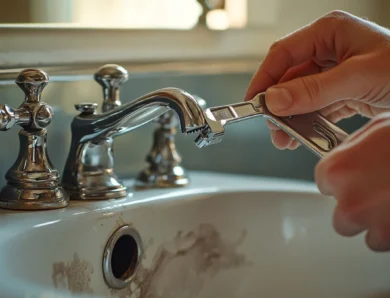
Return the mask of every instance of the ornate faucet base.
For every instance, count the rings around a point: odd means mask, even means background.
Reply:
[[[67,161],[62,178],[62,185],[72,200],[97,200],[118,199],[128,196],[127,189],[123,184],[115,173],[113,161],[113,138],[107,138],[94,143],[90,142],[85,143],[78,152],[78,155],[69,157]],[[80,160],[80,165],[78,165],[78,160]]]
[[[67,184],[63,184],[64,187],[71,200],[97,200],[118,199],[126,197],[128,194],[127,189],[112,171],[104,171],[100,173],[92,172],[94,173],[86,173],[80,174],[82,178],[80,183],[75,188]]]
[[[59,173],[52,165],[47,154],[47,131],[44,129],[34,132],[28,132],[23,129],[19,131],[20,147],[19,156],[13,165],[8,171],[6,175],[7,183],[0,192],[0,208],[24,210],[40,210],[62,208],[68,205],[69,199],[64,189],[59,184]]]
[[[119,187],[113,188],[102,188],[100,187],[84,189],[75,190],[71,190],[67,189],[67,193],[70,197],[70,200],[99,200],[118,199],[123,198],[128,196],[127,188],[122,185],[117,186]]]
[[[0,193],[0,208],[15,210],[42,210],[63,208],[68,205],[68,197],[63,188],[62,187],[58,187],[51,189],[31,189],[14,186],[8,184],[3,187]]]
[[[165,173],[161,173],[160,169],[153,170],[150,168],[148,168],[139,173],[134,186],[137,189],[163,188],[169,188],[184,187],[189,184],[189,178],[188,178],[185,170],[180,166],[176,166],[170,171]]]

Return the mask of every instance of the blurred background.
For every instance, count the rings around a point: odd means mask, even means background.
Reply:
[[[169,30],[181,30],[190,34],[197,29],[217,31],[236,32],[237,37],[246,32],[258,32],[255,37],[261,41],[264,32],[271,29],[275,36],[280,37],[335,9],[340,9],[371,20],[385,26],[390,24],[390,1],[384,0],[213,0],[206,1],[194,0],[21,0],[3,1],[0,13],[0,23],[9,26],[28,26],[48,24],[52,27],[61,26],[138,30],[146,34],[151,30],[160,30],[166,35]],[[280,151],[274,148],[270,140],[269,133],[264,120],[257,118],[228,127],[223,143],[203,149],[197,149],[191,136],[177,135],[177,148],[183,159],[183,165],[191,170],[224,172],[309,180],[313,180],[313,169],[318,160],[312,153],[303,148],[292,151]],[[209,106],[220,105],[242,101],[253,73],[261,62],[264,53],[249,57],[244,54],[227,58],[233,59],[238,66],[241,60],[245,67],[229,67],[216,71],[198,70],[196,65],[188,66],[184,72],[154,74],[146,72],[134,74],[125,61],[121,61],[130,73],[130,78],[121,88],[121,99],[124,103],[153,90],[165,87],[178,87],[204,98]],[[50,83],[44,92],[44,100],[53,106],[55,113],[53,123],[49,126],[48,143],[48,151],[54,165],[62,171],[69,148],[70,140],[70,123],[77,113],[73,104],[87,101],[102,102],[102,89],[94,80],[75,80],[64,82],[57,81]],[[145,165],[145,158],[152,145],[153,124],[148,124],[115,140],[115,155],[117,172],[124,177],[134,177]],[[17,132],[19,128],[15,127],[9,132],[1,134],[0,159],[0,177],[4,176],[5,172],[16,159],[19,146]],[[13,84],[0,84],[1,102],[16,107],[23,101],[23,95],[20,89]],[[344,121],[339,125],[350,133],[368,121],[360,117],[355,117]],[[220,42],[222,47],[221,35],[211,35],[216,38],[207,42]],[[155,42],[155,52],[160,51],[158,38]],[[106,63],[118,63],[118,61],[102,61]],[[1,66],[5,74],[8,66]],[[5,53],[0,44],[0,55]],[[253,61],[248,68],[248,58]],[[208,57],[203,57],[203,65],[203,66]],[[244,46],[251,47],[250,41]],[[0,179],[0,184],[4,184],[4,179]],[[171,45],[178,47],[180,43]],[[210,68],[214,67],[211,60]]]
[[[1,0],[2,8],[0,12],[0,23],[50,23],[54,24],[69,23],[94,27],[122,27],[142,29],[150,28],[155,29],[190,29],[202,23],[213,29],[225,30],[231,28],[257,27],[266,25],[271,26],[277,26],[279,30],[289,32],[332,10],[339,9],[386,24],[390,7],[389,1],[385,0],[283,0],[112,0],[108,1],[100,0],[15,0],[11,1]]]

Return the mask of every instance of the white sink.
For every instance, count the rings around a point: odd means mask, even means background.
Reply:
[[[190,187],[179,189],[139,191],[125,199],[100,202],[72,202],[67,209],[35,212],[0,211],[0,297],[48,298],[53,297],[94,297],[185,298],[190,297],[259,298],[309,297],[378,298],[390,297],[390,253],[373,253],[365,246],[364,237],[344,238],[334,232],[331,223],[334,199],[320,195],[314,184],[286,180],[204,173],[192,173]],[[103,273],[103,255],[107,242],[115,231],[127,224],[137,231],[141,239],[144,253],[136,276],[126,288],[117,290],[108,288]]]

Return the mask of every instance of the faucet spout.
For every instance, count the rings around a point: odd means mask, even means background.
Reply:
[[[113,168],[114,164],[112,152],[113,138],[131,131],[149,122],[171,110],[175,111],[179,119],[182,132],[186,134],[204,128],[207,123],[202,109],[195,98],[185,91],[177,88],[163,88],[147,94],[121,106],[102,114],[94,114],[96,106],[86,105],[78,105],[82,113],[75,117],[71,125],[72,137],[71,145],[62,178],[62,184],[72,199],[98,199],[119,198],[127,195],[126,189],[116,176]]]
[[[79,136],[80,142],[90,141],[99,138],[115,137],[124,134],[141,126],[153,120],[159,116],[170,110],[175,111],[180,121],[180,125],[182,133],[188,133],[206,126],[206,121],[203,115],[203,111],[194,97],[185,91],[177,88],[163,88],[147,94],[133,101],[123,105],[110,111],[99,115],[87,113],[82,113],[73,119],[72,126],[72,132],[75,136]]]

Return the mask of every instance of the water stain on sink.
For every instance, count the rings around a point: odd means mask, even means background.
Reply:
[[[120,298],[150,298],[169,297],[171,298],[194,297],[201,291],[204,284],[212,279],[223,270],[238,268],[251,265],[244,255],[237,252],[237,248],[243,243],[246,237],[246,231],[244,230],[236,241],[232,242],[222,238],[220,234],[215,227],[209,224],[200,224],[197,229],[186,233],[179,231],[172,241],[161,246],[157,250],[150,267],[146,268],[141,265],[131,284],[126,288],[122,290],[112,290],[110,295]]]
[[[68,289],[71,293],[83,293],[92,294],[94,290],[90,289],[91,277],[94,271],[93,266],[87,261],[81,260],[77,253],[74,253],[74,259],[70,263],[60,262],[53,263],[53,270],[52,277],[53,283],[56,288],[64,289]]]

